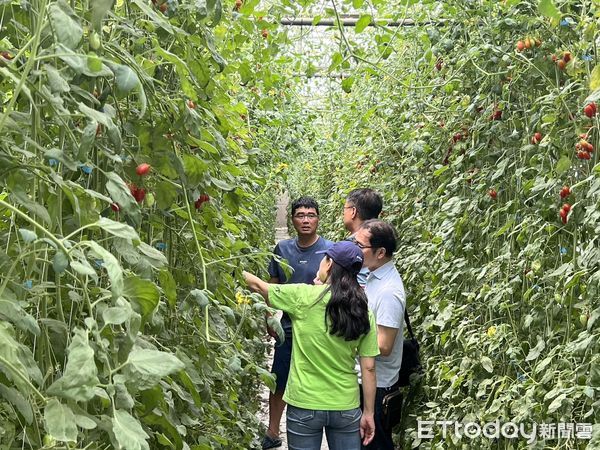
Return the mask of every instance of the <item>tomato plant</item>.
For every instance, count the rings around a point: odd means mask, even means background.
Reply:
[[[195,448],[249,449],[257,443],[258,384],[274,382],[264,367],[264,304],[253,297],[239,305],[239,267],[265,261],[274,226],[270,211],[277,185],[269,175],[282,159],[274,139],[284,123],[269,113],[287,100],[286,95],[264,98],[262,90],[280,91],[283,84],[276,68],[253,70],[255,63],[276,57],[277,48],[253,38],[263,30],[254,17],[255,2],[234,13],[218,2],[119,0],[62,1],[36,0],[29,2],[1,2],[1,44],[0,179],[1,247],[0,258],[0,448]],[[201,193],[204,205],[197,210],[192,206]],[[278,33],[271,30],[270,42],[277,43]]]
[[[406,5],[401,16],[436,23],[436,27],[403,28],[385,47],[391,56],[380,59],[367,38],[355,44],[350,30],[338,44],[347,51],[348,70],[355,70],[351,93],[333,84],[327,103],[340,106],[313,121],[315,130],[302,141],[288,178],[292,194],[312,193],[320,200],[322,232],[331,239],[344,237],[341,214],[345,193],[356,187],[372,187],[384,195],[383,219],[395,224],[401,244],[395,261],[404,278],[411,320],[424,344],[420,349],[427,363],[426,375],[409,395],[404,424],[397,437],[403,448],[526,448],[525,442],[480,440],[476,442],[437,433],[433,439],[418,439],[415,419],[492,421],[499,417],[529,423],[598,422],[600,401],[596,388],[599,379],[600,259],[598,235],[600,228],[600,168],[597,155],[598,123],[592,104],[600,97],[600,72],[596,50],[598,5],[593,2],[542,2],[443,2],[420,10]],[[560,441],[560,448],[598,448],[600,428],[595,426],[592,440]],[[448,130],[468,129],[468,139],[459,139]],[[583,129],[586,143],[574,152],[573,146]],[[556,442],[536,442],[538,448],[551,448]],[[434,67],[443,58],[443,71]],[[368,170],[379,160],[376,171]]]

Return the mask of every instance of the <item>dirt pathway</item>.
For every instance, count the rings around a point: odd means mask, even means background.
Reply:
[[[277,206],[276,225],[276,242],[289,238],[287,222],[289,198],[286,192],[278,198]],[[265,386],[263,386],[261,392],[261,409],[259,413],[260,422],[267,426],[268,426],[268,407],[269,389]],[[281,433],[282,445],[279,449],[284,450],[288,450],[286,431],[286,413],[284,413],[281,424]],[[272,346],[269,350],[268,367],[271,368],[273,354],[273,350]],[[324,436],[321,450],[328,450],[328,447]]]

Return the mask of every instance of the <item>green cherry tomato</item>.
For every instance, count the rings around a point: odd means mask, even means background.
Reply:
[[[100,36],[96,31],[94,31],[90,34],[89,39],[89,43],[91,50],[95,50],[99,49],[101,45],[101,41]]]

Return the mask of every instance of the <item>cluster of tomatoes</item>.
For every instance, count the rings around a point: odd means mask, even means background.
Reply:
[[[568,203],[564,203],[559,211],[559,215],[563,224],[566,224],[568,221],[568,215],[571,210],[572,209],[570,204]],[[570,187],[566,185],[561,188],[559,194],[562,200],[568,197],[571,193]]]
[[[591,159],[591,153],[593,153],[594,149],[593,145],[588,141],[589,138],[587,132],[579,135],[580,141],[574,146],[577,152],[576,156],[580,159],[589,160]],[[589,102],[583,109],[584,115],[591,119],[595,117],[597,113],[597,106],[595,102]]]
[[[156,0],[152,0],[153,5],[159,9],[163,14],[166,14],[168,12],[169,6],[167,1]]]
[[[147,192],[145,188],[138,186],[134,183],[128,184],[131,195],[135,199],[137,203],[142,203],[146,197]],[[140,163],[136,168],[136,173],[139,177],[143,177],[147,176],[150,172],[152,168],[150,164],[146,163]],[[198,209],[205,203],[210,201],[210,196],[206,194],[202,194],[194,201],[195,208]],[[117,203],[111,203],[111,209],[116,212],[120,212],[120,205]]]
[[[528,37],[523,40],[519,40],[516,44],[516,48],[517,52],[521,52],[527,49],[527,50],[533,48],[534,46],[536,47],[540,47],[542,43],[540,39],[538,38],[532,38]]]
[[[556,55],[552,55],[552,59],[556,64],[559,70],[564,70],[569,62],[571,61],[572,57],[571,53],[567,51],[566,52],[565,51],[560,59]]]
[[[201,194],[195,202],[194,205],[196,209],[200,209],[204,203],[208,202],[210,199],[209,195],[205,194]]]
[[[587,135],[581,133],[579,142],[575,146],[577,152],[577,156],[579,159],[583,159],[587,160],[591,159],[591,154],[594,150],[593,145],[589,143],[586,139],[587,139]]]

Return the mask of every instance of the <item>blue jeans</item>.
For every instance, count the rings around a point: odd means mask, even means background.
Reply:
[[[362,413],[360,408],[342,411],[309,410],[287,405],[287,437],[289,450],[320,450],[323,431],[325,428],[329,450],[361,450],[360,421]]]

